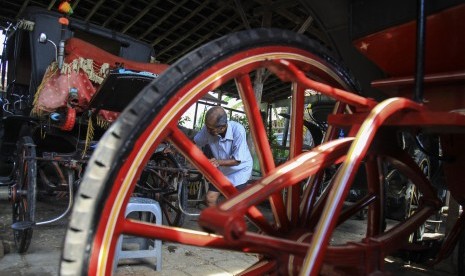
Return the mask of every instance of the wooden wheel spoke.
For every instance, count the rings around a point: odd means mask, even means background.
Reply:
[[[210,234],[205,232],[181,228],[174,228],[167,226],[150,223],[129,219],[124,219],[121,225],[121,234],[129,235],[148,238],[154,238],[172,242],[181,242],[188,245],[201,246],[208,246],[214,248],[231,248],[231,245],[226,242],[222,236]]]
[[[263,175],[265,175],[275,168],[274,160],[268,140],[257,101],[255,97],[254,90],[249,75],[241,75],[235,79],[237,88],[244,105],[244,109],[249,119],[250,130]],[[278,193],[270,195],[270,202],[273,214],[276,221],[276,225],[285,229],[289,228],[289,222],[285,213],[284,203],[280,194]]]
[[[190,163],[194,165],[218,190],[228,198],[229,197],[237,192],[235,188],[222,172],[212,165],[208,159],[200,149],[180,130],[176,126],[172,130],[172,134],[168,138],[173,145],[188,159]]]
[[[239,241],[230,242],[226,240],[220,235],[211,234],[201,231],[182,228],[174,228],[127,218],[120,223],[121,229],[121,234],[149,238],[161,239],[166,241],[177,242],[182,241],[184,244],[198,246],[205,246],[213,248],[224,248],[240,250],[248,249],[247,252],[261,254],[270,254],[270,252],[275,252],[275,257],[281,254],[292,254],[298,256],[304,256],[308,250],[309,244],[299,241],[295,241],[287,239],[259,234],[258,233],[246,232],[242,239]],[[175,236],[173,237],[174,232]]]
[[[304,88],[296,83],[294,83],[292,87],[291,114],[291,134],[290,149],[289,158],[293,158],[297,156],[302,153],[303,141],[303,129],[304,107]],[[288,188],[287,197],[287,213],[289,218],[295,226],[298,222],[299,213],[300,207],[300,203],[301,189],[300,185],[293,185]]]
[[[240,96],[243,102],[245,112],[249,121],[250,130],[256,150],[257,156],[259,160],[261,170],[264,175],[274,169],[275,165],[273,159],[273,155],[268,140],[265,128],[261,116],[259,105],[257,102],[251,80],[249,75],[242,75],[234,79]]]

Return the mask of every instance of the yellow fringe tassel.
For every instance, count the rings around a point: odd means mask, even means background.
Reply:
[[[106,129],[111,125],[111,123],[102,117],[98,115],[97,116],[96,121],[98,126],[101,128]]]
[[[45,73],[42,81],[38,88],[36,93],[34,95],[33,105],[33,109],[31,111],[31,116],[36,116],[40,117],[41,115],[41,111],[37,103],[39,96],[45,85],[54,74],[58,71],[58,67],[56,62],[53,62],[47,69]]]
[[[77,72],[81,69],[83,70],[91,81],[100,85],[108,74],[109,70],[109,64],[105,63],[100,66],[94,63],[95,62],[91,59],[78,58],[69,63],[70,64],[64,63],[61,72],[63,74],[70,74],[72,71]]]
[[[92,119],[92,113],[89,117],[87,130],[85,144],[84,149],[82,155],[84,157],[89,147],[90,142],[93,140],[94,134],[94,129]]]

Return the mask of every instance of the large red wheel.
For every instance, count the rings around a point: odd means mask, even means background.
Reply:
[[[307,253],[310,231],[318,219],[313,215],[323,204],[315,201],[316,185],[305,185],[304,193],[299,185],[303,183],[317,183],[326,168],[342,161],[353,138],[340,139],[324,143],[312,151],[302,153],[302,134],[305,87],[288,83],[292,94],[291,130],[290,159],[279,167],[275,166],[259,108],[252,85],[254,76],[273,60],[289,61],[310,78],[329,85],[351,91],[357,90],[349,74],[335,62],[331,55],[316,42],[288,31],[263,29],[236,33],[212,42],[196,50],[174,64],[161,76],[142,91],[139,95],[126,109],[101,140],[91,159],[78,193],[67,233],[61,264],[61,275],[111,275],[116,242],[121,234],[147,236],[162,240],[200,246],[259,253],[264,259],[243,273],[252,275],[273,273],[290,274],[298,270]],[[243,236],[246,225],[232,225],[233,232],[206,222],[201,226],[220,235],[208,235],[204,232],[138,223],[124,218],[124,210],[146,164],[159,144],[167,139],[212,183],[228,198],[223,207],[251,194],[260,188],[260,196],[253,196],[247,202],[249,206],[233,217],[247,216],[261,231],[259,235],[248,231],[244,240],[236,240],[235,234]],[[178,120],[188,108],[209,91],[235,88],[244,103],[251,134],[261,167],[262,178],[248,189],[238,195],[236,190],[177,126]],[[274,221],[268,221],[256,206],[265,200],[269,199]],[[326,134],[326,141],[337,136],[337,131],[329,128]],[[340,112],[346,109],[345,105],[336,104],[335,111]],[[276,82],[280,80],[271,74],[269,81]]]

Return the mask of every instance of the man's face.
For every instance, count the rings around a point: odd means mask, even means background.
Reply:
[[[226,125],[214,126],[211,125],[207,123],[205,125],[207,129],[208,133],[214,136],[220,135],[224,133],[226,129]]]

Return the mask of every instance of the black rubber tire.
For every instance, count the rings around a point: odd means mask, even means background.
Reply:
[[[328,67],[330,72],[347,90],[358,91],[357,87],[349,73],[332,58],[329,52],[318,43],[305,37],[289,31],[273,29],[258,29],[235,33],[216,40],[199,48],[178,61],[147,87],[133,100],[102,138],[90,161],[77,195],[67,232],[62,256],[60,269],[61,275],[82,275],[88,273],[91,252],[97,229],[102,222],[99,210],[103,210],[105,206],[113,203],[108,201],[109,195],[114,187],[113,184],[127,157],[138,150],[135,146],[139,138],[146,129],[163,115],[159,114],[171,98],[175,99],[179,90],[193,79],[231,55],[241,52],[248,53],[250,49],[254,49],[266,46],[284,46],[294,48],[310,53],[323,64]],[[188,103],[196,102],[193,97]]]
[[[17,194],[12,205],[12,223],[23,222],[35,222],[36,196],[36,175],[37,169],[35,145],[31,137],[25,136],[20,139],[17,145],[17,156],[16,185],[15,183]],[[33,228],[28,228],[23,230],[13,230],[14,239],[16,247],[18,253],[25,253],[30,245],[33,233]]]

